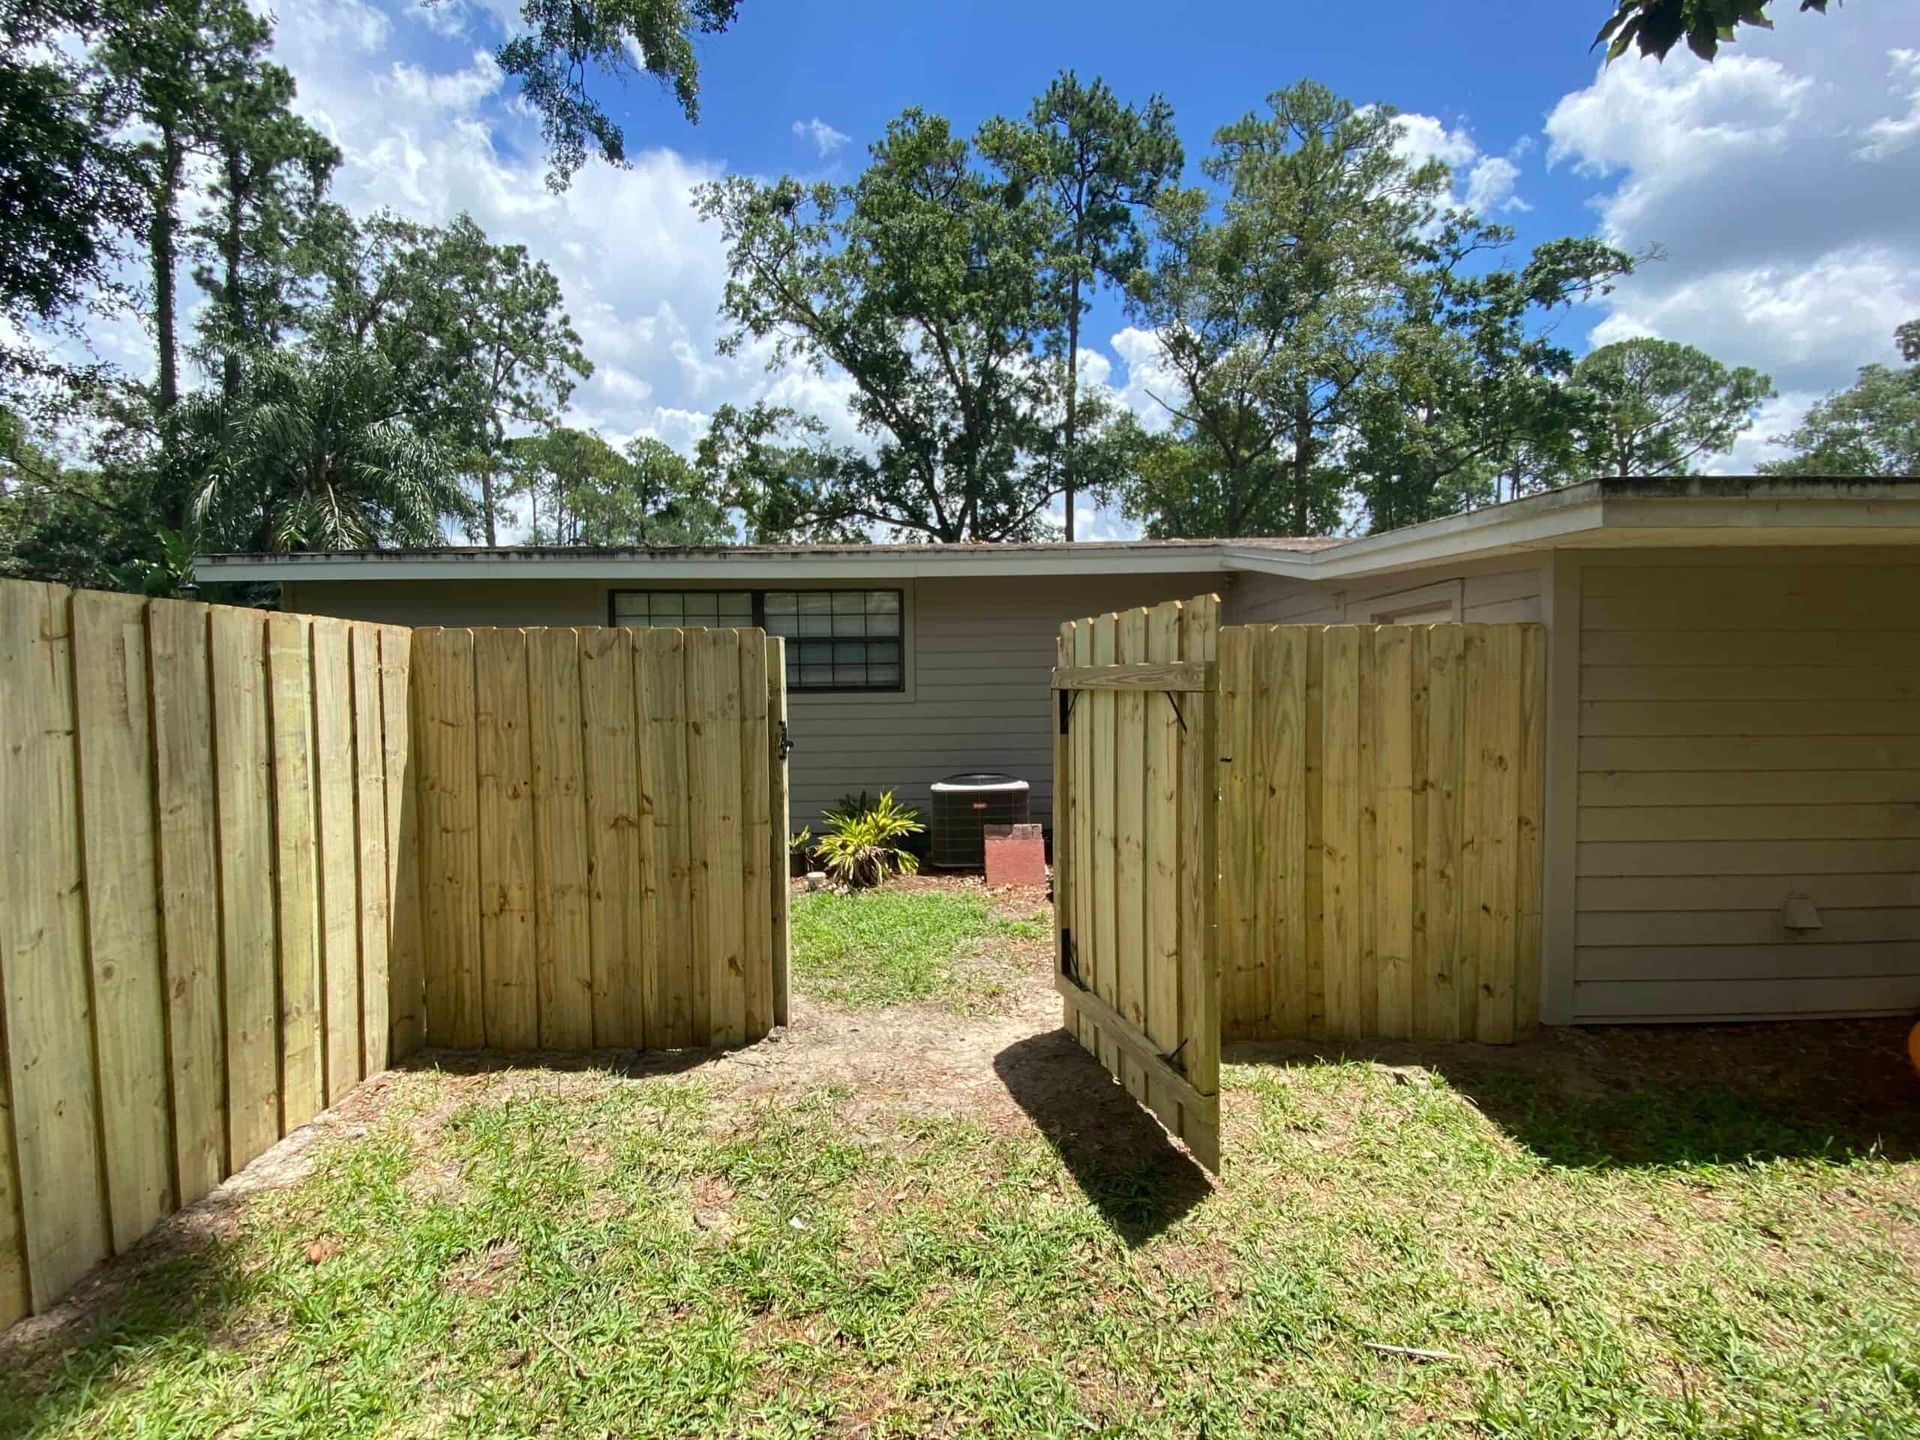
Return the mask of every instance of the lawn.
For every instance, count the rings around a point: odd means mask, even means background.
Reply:
[[[1920,1162],[1914,1096],[1882,1053],[1892,1026],[1796,1026],[1797,1049],[1772,1032],[1617,1032],[1500,1053],[1468,1047],[1319,1058],[1306,1046],[1241,1055],[1226,1071],[1227,1185],[1215,1189],[1060,1032],[1036,968],[997,1015],[849,1007],[800,989],[793,1032],[729,1059],[602,1068],[420,1068],[377,1079],[319,1131],[297,1179],[253,1194],[113,1269],[80,1313],[1,1342],[0,1436],[1347,1435],[1920,1435]],[[818,959],[796,913],[796,977]],[[844,988],[865,1004],[899,980]]]
[[[957,1013],[978,1013],[1003,1007],[1013,988],[1032,978],[1031,950],[1050,944],[1044,895],[991,896],[980,886],[909,880],[878,890],[849,894],[827,891],[796,895],[792,908],[792,969],[795,982],[812,995],[859,1008],[929,1002]]]

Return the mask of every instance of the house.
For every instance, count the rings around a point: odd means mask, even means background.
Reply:
[[[1920,481],[1690,478],[1596,481],[1388,533],[1352,539],[1121,542],[1065,545],[754,547],[702,550],[476,550],[208,556],[197,563],[202,581],[277,582],[288,609],[417,625],[760,625],[789,637],[793,821],[805,824],[845,792],[888,787],[924,806],[931,783],[956,770],[1002,769],[1031,781],[1035,818],[1051,818],[1049,673],[1062,620],[1210,591],[1221,595],[1226,624],[1538,622],[1549,630],[1541,1018],[1551,1023],[1893,1012],[1920,1008]]]

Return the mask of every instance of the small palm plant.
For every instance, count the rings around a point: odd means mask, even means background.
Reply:
[[[829,877],[850,889],[871,888],[894,874],[917,873],[918,859],[901,844],[908,836],[923,832],[916,809],[898,803],[889,789],[875,802],[823,813],[823,832],[813,851]]]

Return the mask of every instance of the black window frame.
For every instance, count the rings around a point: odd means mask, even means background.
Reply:
[[[867,585],[743,587],[738,585],[666,586],[609,589],[606,603],[607,623],[610,628],[651,628],[622,625],[616,613],[618,597],[657,593],[748,593],[750,600],[752,625],[769,633],[766,621],[766,598],[769,593],[852,593],[856,594],[891,593],[896,599],[900,619],[898,679],[893,685],[808,685],[790,679],[788,693],[867,695],[900,695],[906,693],[908,666],[908,610],[904,587]],[[779,637],[790,642],[801,637]]]

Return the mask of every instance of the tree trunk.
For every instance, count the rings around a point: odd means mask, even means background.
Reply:
[[[153,315],[158,367],[155,409],[161,452],[162,481],[158,521],[168,529],[182,533],[185,524],[186,498],[175,483],[173,421],[179,396],[178,383],[176,316],[176,200],[184,157],[177,127],[171,120],[160,122],[160,157],[152,196],[149,244],[151,273],[154,288]]]
[[[1292,512],[1289,534],[1302,537],[1309,533],[1310,517],[1310,480],[1312,463],[1313,423],[1310,401],[1303,390],[1297,398],[1295,410]]]
[[[1070,311],[1068,324],[1067,389],[1064,440],[1064,538],[1069,544],[1075,540],[1075,517],[1077,434],[1077,357],[1080,323],[1079,300],[1079,279],[1077,273],[1071,287]]]
[[[246,331],[245,301],[242,274],[243,222],[248,189],[245,161],[238,140],[230,136],[226,141],[227,215],[222,247],[223,254],[226,319],[222,361],[222,396],[230,404],[238,398],[241,380],[241,362],[239,348]]]

